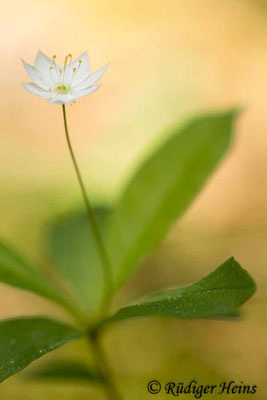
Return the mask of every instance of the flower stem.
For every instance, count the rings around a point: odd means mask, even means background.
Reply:
[[[100,372],[103,378],[103,383],[108,399],[113,400],[122,400],[122,398],[118,392],[113,382],[112,374],[110,370],[104,353],[99,342],[99,331],[94,332],[88,332],[88,339],[91,345],[96,365]]]
[[[100,257],[102,262],[104,278],[104,292],[102,302],[103,311],[106,308],[108,299],[110,298],[112,291],[112,275],[111,264],[103,241],[95,219],[94,215],[82,178],[73,150],[69,136],[67,123],[66,114],[65,104],[62,104],[63,110],[64,125],[67,142],[71,157],[81,190],[85,205],[87,214],[92,230]]]

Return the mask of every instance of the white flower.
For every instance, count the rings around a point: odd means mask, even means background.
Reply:
[[[56,64],[56,55],[51,59],[39,50],[34,61],[34,66],[32,66],[23,60],[22,61],[26,71],[33,82],[27,83],[22,83],[23,87],[30,92],[44,98],[49,102],[63,104],[74,102],[77,98],[81,98],[97,90],[101,86],[95,84],[102,76],[105,72],[109,64],[106,65],[102,68],[94,73],[90,73],[90,67],[87,52],[82,53],[76,60],[72,61],[72,55],[70,54],[65,57],[65,62],[63,68],[62,68]]]

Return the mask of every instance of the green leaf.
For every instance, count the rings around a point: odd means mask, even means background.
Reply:
[[[164,236],[170,227],[186,210],[196,196],[227,150],[230,142],[234,120],[237,114],[235,110],[224,113],[219,113],[196,118],[181,128],[174,128],[166,142],[150,157],[141,165],[127,186],[114,212],[109,233],[109,249],[113,264],[116,284],[120,285],[137,266],[147,253],[151,252]]]
[[[22,370],[34,361],[49,352],[56,349],[69,341],[75,340],[81,337],[82,333],[74,328],[56,321],[38,317],[34,318],[19,318],[0,322],[0,382]]]
[[[2,242],[0,242],[0,282],[25,290],[29,291],[65,306],[65,300],[61,296],[59,292],[42,273],[32,266],[29,262],[24,259],[15,251]]]
[[[55,220],[48,226],[45,235],[45,250],[46,254],[61,277],[68,285],[83,311],[92,317],[99,307],[101,302],[103,279],[101,261],[86,213],[82,210],[71,213]],[[98,207],[93,210],[102,235],[105,235],[105,228],[111,211],[106,207]]]
[[[109,321],[117,321],[134,317],[151,316],[162,316],[187,319],[198,318],[232,317],[236,315],[234,309],[239,306],[251,297],[256,289],[255,283],[251,277],[232,257],[213,272],[201,280],[186,288],[168,290],[151,295],[143,300],[141,303],[125,307],[118,311]]]
[[[50,362],[45,365],[40,369],[31,373],[30,377],[35,379],[50,380],[63,380],[65,384],[67,381],[85,381],[89,383],[102,383],[103,379],[99,372],[93,369],[82,363],[75,361],[63,360],[65,361],[56,361]]]

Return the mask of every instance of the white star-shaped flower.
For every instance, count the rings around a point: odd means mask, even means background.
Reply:
[[[57,65],[55,55],[51,59],[39,50],[34,61],[34,66],[32,66],[23,60],[22,61],[26,71],[33,82],[27,83],[22,83],[23,87],[30,92],[44,98],[49,102],[54,103],[65,104],[74,102],[78,98],[80,98],[92,93],[98,89],[101,85],[95,84],[102,76],[105,72],[109,64],[106,65],[102,68],[94,73],[90,73],[90,66],[87,52],[82,53],[78,58],[72,61],[72,55],[70,54],[66,56],[63,68]]]

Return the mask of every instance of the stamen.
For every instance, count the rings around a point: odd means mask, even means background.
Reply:
[[[77,70],[75,66],[73,69],[73,73],[72,77],[70,81],[70,85],[71,84],[76,74],[76,70],[77,72],[79,68],[79,65]]]
[[[55,68],[52,66],[49,67],[49,72],[50,78],[53,84],[56,85],[56,83],[55,83],[53,75],[52,74],[52,70]]]
[[[64,70],[66,67],[68,59],[68,55],[67,57],[66,55],[64,65]]]
[[[81,65],[82,61],[81,59],[77,61],[79,62],[78,66],[77,73]]]
[[[56,57],[56,55],[53,55],[53,64],[56,71],[57,80],[59,81],[58,69],[55,61]]]
[[[70,53],[69,52],[68,56],[70,60],[69,59],[68,72],[70,72],[72,61],[72,54]]]
[[[69,55],[65,57],[65,60],[63,70],[62,85],[64,83],[64,79],[66,70],[67,62],[68,64],[68,59]]]
[[[78,60],[78,63],[77,74],[79,70],[81,65],[82,61],[81,59]]]

